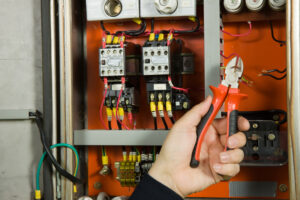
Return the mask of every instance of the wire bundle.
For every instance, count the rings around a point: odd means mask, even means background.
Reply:
[[[64,147],[69,148],[74,152],[76,159],[76,163],[74,173],[74,175],[72,176],[76,177],[78,172],[79,160],[79,155],[77,151],[74,146],[73,146],[69,144],[63,143],[60,143],[50,146],[50,149],[53,149],[59,147]],[[36,197],[34,198],[39,199],[41,199],[40,188],[40,180],[39,180],[41,168],[44,160],[47,154],[47,152],[45,151],[40,159],[37,170],[36,175]],[[76,188],[75,186],[74,188]]]
[[[262,73],[261,73],[257,76],[267,76],[272,78],[276,80],[281,80],[285,78],[286,77],[286,73],[285,72],[286,72],[286,68],[283,70],[274,69],[268,70],[263,70]],[[285,73],[283,76],[279,77],[277,77],[271,74],[272,73],[274,72],[278,72],[277,73],[281,74]]]
[[[118,31],[112,35],[120,35],[124,34],[128,36],[138,36],[144,33],[146,29],[146,27],[147,25],[145,20],[143,19],[142,19],[140,24],[140,28],[137,30]],[[105,33],[105,34],[109,35],[111,34],[110,31],[107,30],[104,25],[103,21],[100,21],[100,24],[101,28]]]

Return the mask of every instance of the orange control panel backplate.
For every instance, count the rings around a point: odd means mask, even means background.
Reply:
[[[236,53],[240,55],[244,62],[244,74],[247,79],[253,81],[253,85],[249,86],[244,84],[239,85],[242,93],[248,94],[248,99],[243,101],[240,108],[245,111],[275,109],[281,109],[286,110],[286,80],[277,81],[267,77],[258,77],[258,74],[264,69],[266,70],[275,68],[284,69],[286,65],[286,61],[285,46],[280,47],[280,45],[272,40],[268,22],[253,22],[253,30],[249,36],[238,38],[224,35],[224,54],[228,55],[232,53]],[[99,117],[99,109],[103,91],[103,83],[99,76],[98,51],[101,45],[102,37],[102,33],[99,22],[88,22],[86,27],[87,55],[87,97],[88,119],[88,129],[103,129]],[[101,148],[96,146],[88,147],[88,191],[89,195],[96,195],[102,191],[114,196],[125,195],[130,195],[135,188],[121,187],[119,182],[115,180],[116,173],[113,162],[122,160],[122,152],[121,147],[107,147],[107,152],[113,172],[110,176],[102,176],[98,174],[101,168]],[[203,46],[204,38],[203,33],[194,33],[189,35],[176,36],[176,38],[181,38],[184,42],[185,49],[188,49],[195,54],[195,75],[185,75],[183,85],[186,88],[190,88],[190,94],[193,104],[199,103],[204,97],[204,79],[203,75],[204,55]],[[288,185],[288,165],[280,167],[242,167],[240,174],[229,181],[272,181],[277,182],[277,185],[284,184]],[[140,112],[136,115],[137,123],[136,129],[153,128],[153,123],[147,102],[146,101],[146,94],[144,89],[140,96]],[[229,198],[229,182],[222,182],[208,188],[200,193],[190,195],[194,197],[204,197]],[[155,23],[155,30],[175,28],[176,29],[190,29],[194,24],[186,20],[157,20]],[[132,22],[118,22],[114,23],[105,23],[106,28],[111,31],[130,29],[135,29],[139,27]],[[229,23],[224,25],[226,31],[233,33],[241,33],[249,31],[247,22],[240,22],[238,23]],[[284,21],[274,21],[274,31],[276,36],[281,39],[285,39],[285,25]],[[138,37],[127,38],[127,41],[142,45],[148,38],[144,36]],[[281,192],[277,188],[277,199],[288,199],[288,192]],[[144,79],[140,78],[141,88],[145,88]],[[179,118],[183,113],[176,113],[175,118]],[[101,183],[101,188],[94,187],[96,183]],[[159,121],[158,126],[163,129],[162,121]],[[113,129],[117,129],[116,123],[113,121]],[[172,124],[168,121],[169,128]],[[102,116],[106,117],[105,112]],[[149,20],[146,24],[150,24]]]

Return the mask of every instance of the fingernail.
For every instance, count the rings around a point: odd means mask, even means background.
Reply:
[[[222,152],[220,155],[220,160],[223,162],[227,162],[229,158],[228,154],[226,152]]]
[[[238,145],[238,141],[234,138],[230,138],[228,142],[229,146],[232,148],[236,147]]]
[[[213,167],[216,172],[219,172],[221,170],[222,166],[219,164],[215,164]]]

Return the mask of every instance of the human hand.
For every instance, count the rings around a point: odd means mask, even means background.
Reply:
[[[200,156],[200,165],[196,168],[190,168],[190,162],[193,149],[196,142],[196,128],[203,116],[208,112],[212,99],[211,97],[207,97],[205,101],[197,105],[176,122],[169,133],[155,162],[149,172],[149,175],[174,191],[182,197],[184,197],[190,194],[201,191],[211,185],[219,182],[223,180],[223,175],[232,177],[239,173],[240,167],[239,163],[243,160],[244,154],[240,148],[244,146],[246,142],[246,138],[244,134],[240,132],[237,133],[228,138],[227,145],[232,149],[223,153],[226,140],[227,123],[226,118],[214,120],[208,130],[202,145]],[[244,131],[248,130],[250,127],[249,121],[244,118],[240,117],[238,121],[239,130]]]

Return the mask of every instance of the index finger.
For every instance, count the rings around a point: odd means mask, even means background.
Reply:
[[[222,135],[227,133],[227,118],[221,118],[219,119],[215,119],[212,124],[215,129],[217,132],[218,133]],[[238,119],[238,129],[241,131],[245,131],[249,130],[250,126],[250,125],[249,121],[245,118],[241,116]]]

